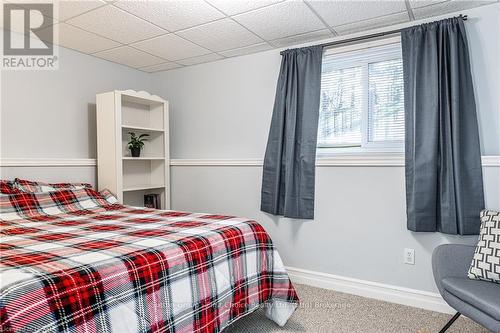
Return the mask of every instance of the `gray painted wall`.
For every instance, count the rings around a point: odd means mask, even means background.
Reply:
[[[289,220],[270,216],[259,211],[261,172],[260,167],[173,167],[172,177],[173,209],[227,213],[253,218],[261,222],[270,233],[282,255],[286,265],[349,277],[435,292],[430,263],[432,250],[439,244],[446,242],[475,243],[477,237],[456,237],[433,233],[413,233],[406,230],[404,183],[404,167],[321,167],[317,168],[316,217],[314,221]],[[171,150],[173,158],[242,159],[263,157],[271,116],[280,57],[277,50],[155,74],[153,85],[159,94],[170,101],[171,121]],[[493,5],[463,12],[471,18],[467,23],[480,125],[483,155],[500,155],[500,150],[500,68],[498,64],[500,53],[498,40],[500,5]],[[489,167],[484,169],[487,205],[492,208],[500,208],[500,167]],[[416,265],[403,265],[403,250],[407,247],[416,249]]]
[[[124,89],[151,90],[151,76],[145,73],[61,47],[59,51],[59,69],[52,71],[1,71],[0,154],[1,158],[96,158],[96,122],[95,95],[101,92]],[[83,181],[96,184],[96,171],[94,167],[1,167],[0,176],[6,179],[18,177],[51,181]]]
[[[1,156],[6,158],[96,158],[95,94],[106,91],[128,89],[151,90],[151,77],[145,73],[61,47],[59,51],[59,69],[52,71],[1,71]]]
[[[81,166],[63,167],[64,166],[50,167],[38,167],[32,166],[28,167],[22,166],[24,167],[0,167],[0,179],[12,179],[17,178],[33,180],[39,180],[49,182],[82,182],[89,183],[95,186],[96,184],[96,167]]]

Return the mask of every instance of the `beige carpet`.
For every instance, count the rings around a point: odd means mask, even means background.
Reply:
[[[239,320],[224,331],[228,333],[250,332],[254,333],[277,332],[347,332],[351,333],[360,332],[393,332],[436,333],[452,316],[444,314],[396,304],[385,302],[308,286],[296,284],[296,288],[302,303],[283,328],[281,328],[265,317],[263,310],[259,310]],[[453,333],[462,332],[466,333],[489,332],[470,320],[461,316],[446,333]]]

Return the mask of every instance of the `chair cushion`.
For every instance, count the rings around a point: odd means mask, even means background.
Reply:
[[[478,242],[474,254],[468,274],[468,278],[494,282],[500,284],[500,212],[491,210],[483,210],[481,213],[481,228]]]
[[[500,320],[500,285],[485,281],[471,280],[465,277],[463,278],[450,277],[442,280],[442,285],[445,290],[463,301],[489,315],[497,320]]]

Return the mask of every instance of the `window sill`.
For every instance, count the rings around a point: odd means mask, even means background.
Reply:
[[[360,148],[354,149],[328,149],[322,148],[317,150],[316,163],[317,166],[405,166],[405,161],[404,152],[400,149],[380,151],[361,149]]]
[[[354,155],[393,154],[397,153],[404,154],[404,146],[398,144],[390,146],[389,145],[379,146],[375,146],[363,147],[359,146],[335,147],[317,147],[317,156],[327,156],[350,155]]]

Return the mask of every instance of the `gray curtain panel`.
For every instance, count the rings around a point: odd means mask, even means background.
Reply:
[[[264,161],[261,197],[261,210],[274,215],[282,215],[289,218],[314,219],[315,164],[321,83],[322,45],[304,48],[288,50],[281,52],[282,58],[271,124]]]
[[[481,159],[478,127],[466,32],[463,20],[459,18],[453,18],[406,29],[401,33],[402,41],[405,94],[405,130],[407,225],[409,230],[418,231],[437,231],[449,234],[478,234],[480,226],[479,214],[484,206]]]

